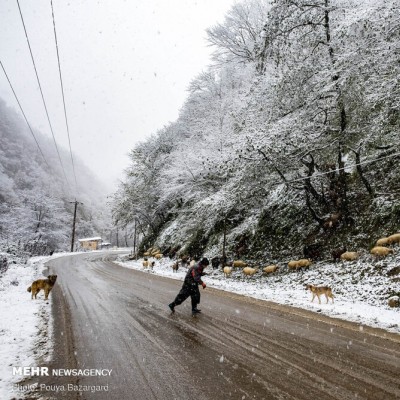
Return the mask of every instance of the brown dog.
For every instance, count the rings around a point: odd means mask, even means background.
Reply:
[[[334,297],[331,288],[326,286],[319,287],[312,285],[306,285],[306,290],[310,290],[312,294],[312,298],[311,302],[313,302],[314,298],[317,297],[319,301],[320,304],[321,302],[320,297],[323,293],[324,294],[326,298],[326,302],[328,303],[330,297],[332,299],[332,303],[334,303]]]
[[[36,297],[38,293],[41,289],[43,289],[45,293],[45,300],[47,300],[48,296],[56,281],[57,277],[57,275],[49,275],[47,279],[41,279],[34,281],[30,287],[28,287],[27,291],[32,293],[32,299],[38,297]]]

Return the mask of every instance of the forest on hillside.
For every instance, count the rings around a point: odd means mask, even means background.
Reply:
[[[234,5],[220,23],[207,29],[207,38],[214,51],[211,66],[192,80],[178,118],[130,151],[130,166],[113,200],[114,224],[132,229],[134,225],[142,237],[141,249],[156,245],[166,252],[173,250],[196,257],[201,254],[221,255],[225,241],[228,258],[272,259],[286,255],[300,256],[313,248],[315,256],[324,257],[334,248],[345,245],[348,249],[371,246],[378,238],[400,230],[400,87],[399,83],[400,35],[400,11],[397,0],[245,0]]]
[[[105,206],[104,192],[102,186],[79,159],[74,160],[77,179],[77,188],[75,185],[70,153],[59,147],[60,160],[52,140],[37,131],[33,134],[37,140],[37,145],[24,120],[0,98],[0,252],[18,255],[25,254],[27,256],[48,254],[54,251],[69,251],[71,246],[72,226],[75,197],[81,203],[78,208],[76,230],[76,238],[97,235],[107,228],[110,222]]]

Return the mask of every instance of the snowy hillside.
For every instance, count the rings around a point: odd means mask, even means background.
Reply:
[[[254,0],[233,5],[224,20],[207,31],[208,41],[215,51],[213,65],[192,80],[187,101],[181,110],[179,118],[130,151],[131,164],[113,202],[113,215],[118,224],[133,233],[135,226],[142,239],[141,250],[154,244],[164,251],[177,248],[180,254],[196,256],[206,252],[221,257],[225,239],[228,258],[244,258],[257,261],[304,256],[313,248],[313,258],[320,260],[329,258],[332,251],[339,247],[370,249],[377,239],[400,230],[399,173],[400,124],[398,79],[399,73],[397,51],[400,42],[399,9],[395,0],[367,2],[348,0],[281,2]]]

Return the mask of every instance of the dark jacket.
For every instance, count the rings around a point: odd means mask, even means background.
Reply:
[[[189,269],[185,277],[184,283],[192,285],[194,284],[198,284],[203,285],[203,282],[201,278],[204,274],[203,270],[204,270],[205,267],[199,263],[189,268]]]

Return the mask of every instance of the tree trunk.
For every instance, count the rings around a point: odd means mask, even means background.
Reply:
[[[335,70],[335,64],[336,62],[333,48],[331,44],[330,25],[329,10],[330,4],[330,0],[325,0],[324,24],[325,30],[326,41],[328,48],[329,56],[331,61],[333,72],[332,79],[335,83],[335,89],[337,93],[337,103],[340,113],[340,132],[344,134],[347,124],[347,117],[345,108],[342,94],[341,89],[338,83],[339,77]]]
[[[338,156],[339,176],[338,188],[340,201],[339,206],[339,210],[342,214],[346,220],[349,215],[347,196],[347,181],[345,169],[345,164],[342,159],[342,144],[343,143],[339,142]]]
[[[226,215],[224,218],[223,236],[223,241],[222,258],[222,269],[225,267],[226,263]]]
[[[306,193],[311,194],[316,201],[321,205],[325,207],[328,205],[326,200],[324,196],[318,193],[318,192],[314,187],[311,182],[311,178],[313,175],[315,171],[315,163],[314,159],[310,153],[309,157],[312,159],[309,162],[304,159],[300,160],[308,169],[307,177],[304,181],[304,188],[306,192]]]
[[[323,225],[325,221],[322,218],[318,216],[316,212],[312,207],[310,200],[310,196],[308,191],[306,189],[306,204],[314,220],[317,221],[320,226],[324,226]]]
[[[365,178],[362,167],[361,168],[360,151],[361,151],[360,146],[359,149],[357,151],[353,149],[350,149],[354,152],[356,160],[356,165],[357,171],[362,181],[368,192],[371,197],[374,197],[374,191],[371,186],[367,179]]]

